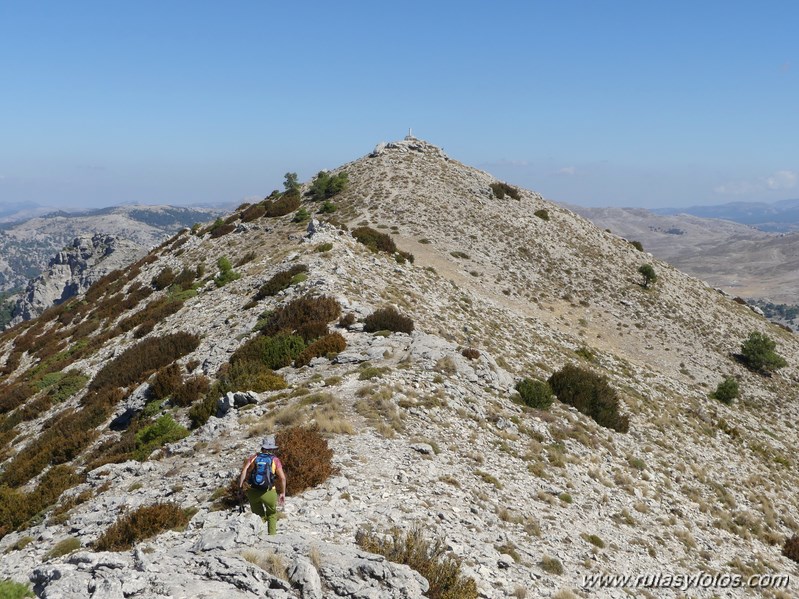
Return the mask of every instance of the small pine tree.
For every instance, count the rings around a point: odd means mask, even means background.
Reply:
[[[741,352],[744,362],[753,370],[768,373],[783,367],[787,365],[786,360],[774,351],[776,347],[776,342],[766,335],[757,331],[753,331],[742,345]]]
[[[657,275],[652,265],[650,264],[645,264],[639,267],[638,272],[643,276],[644,280],[643,284],[644,288],[649,288],[650,285],[655,283],[657,279]]]

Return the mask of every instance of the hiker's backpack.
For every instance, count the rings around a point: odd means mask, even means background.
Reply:
[[[271,489],[274,484],[274,478],[272,469],[273,461],[273,456],[267,454],[259,453],[254,460],[252,470],[249,479],[250,486],[262,489]]]

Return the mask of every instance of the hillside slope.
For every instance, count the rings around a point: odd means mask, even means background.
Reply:
[[[778,303],[794,304],[799,293],[799,271],[797,262],[799,235],[795,233],[778,234],[764,232],[749,226],[728,221],[685,214],[660,215],[644,209],[620,208],[589,208],[572,206],[571,209],[590,220],[600,228],[609,229],[625,238],[642,242],[646,250],[686,272],[734,295],[762,299]]]
[[[799,574],[796,564],[780,555],[784,539],[799,531],[796,450],[798,339],[709,287],[528,190],[498,198],[496,179],[449,158],[437,147],[413,138],[387,145],[329,174],[348,173],[348,186],[329,199],[338,209],[327,222],[295,223],[293,215],[263,216],[275,204],[241,207],[222,227],[177,235],[135,264],[94,285],[82,300],[66,303],[0,336],[1,499],[24,512],[24,503],[48,497],[54,480],[68,489],[7,530],[0,543],[3,571],[17,581],[33,580],[39,595],[96,597],[419,596],[427,584],[411,571],[364,552],[354,543],[358,530],[421,527],[429,536],[440,535],[484,597],[586,597],[582,577],[593,574]],[[263,434],[314,423],[325,433],[337,472],[320,485],[288,498],[277,536],[268,540],[257,517],[211,506]],[[222,392],[275,381],[247,375],[237,361],[292,301],[309,295],[334,297],[352,322],[329,325],[347,344],[319,352],[304,366],[278,368],[287,388],[245,393],[203,424],[196,420],[198,405],[213,405]],[[515,401],[514,383],[524,377],[544,380],[569,363],[606,376],[630,422],[628,433],[614,432],[558,400],[547,410],[532,410]],[[124,511],[165,500],[196,510],[186,530],[162,534],[123,552],[94,552],[90,546]],[[789,364],[769,377],[750,371],[732,357],[752,330],[769,334]],[[189,407],[174,391],[163,402],[152,398],[158,377],[174,361],[182,380],[203,376],[216,384]],[[593,589],[589,596],[792,596],[793,590],[638,589]],[[133,435],[166,414],[185,425],[199,424],[189,436],[152,450]],[[413,332],[365,332],[364,318],[388,304],[414,320]],[[371,251],[349,233],[364,225],[391,235],[399,249],[415,257]],[[740,382],[741,398],[728,406],[708,396],[730,374]],[[245,552],[256,546],[281,570],[259,568]],[[637,268],[651,262],[659,280],[645,290]],[[284,289],[265,294],[263,285],[291,267]],[[60,557],[51,551],[67,539],[80,550]],[[314,213],[323,205],[303,196],[303,208]]]

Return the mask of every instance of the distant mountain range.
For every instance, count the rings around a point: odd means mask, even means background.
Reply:
[[[773,203],[755,202],[733,202],[719,205],[701,206],[694,206],[686,208],[670,208],[652,209],[653,214],[668,215],[687,214],[704,218],[724,219],[751,226],[763,231],[772,232],[789,232],[799,230],[799,199],[790,199]]]

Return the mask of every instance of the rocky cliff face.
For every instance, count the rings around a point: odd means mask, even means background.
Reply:
[[[79,237],[51,259],[46,270],[39,276],[29,282],[25,290],[16,303],[13,312],[13,318],[9,326],[37,317],[46,309],[83,293],[94,283],[111,271],[128,265],[144,255],[147,250],[133,242],[98,233],[90,237]]]
[[[667,574],[799,575],[796,564],[780,554],[784,540],[799,529],[798,477],[795,453],[799,340],[695,279],[530,191],[503,187],[492,176],[461,164],[426,142],[412,139],[389,144],[331,173],[348,172],[349,187],[331,199],[338,211],[327,222],[297,223],[293,213],[269,218],[265,205],[240,209],[223,228],[181,234],[88,291],[84,302],[71,302],[0,336],[0,410],[0,516],[13,523],[0,540],[3,576],[31,583],[40,597],[420,597],[428,584],[411,571],[357,547],[358,531],[419,528],[442,541],[484,597],[752,596],[788,598],[796,590],[619,588],[588,589],[585,576]],[[231,354],[259,335],[271,315],[297,298],[324,296],[336,299],[349,322],[329,322],[347,347],[317,354],[306,365],[277,368],[287,388],[249,393],[239,402],[214,386],[206,398],[221,409],[188,435],[131,460],[141,426],[164,414],[188,427],[191,408],[171,397],[154,402],[152,371],[139,364],[109,380],[106,367],[144,345],[181,332],[197,335],[196,345],[174,361],[181,379],[203,375],[216,382],[230,375]],[[337,472],[323,483],[287,499],[276,538],[268,538],[256,517],[214,507],[215,500],[263,435],[298,425],[316,425],[326,436]],[[606,377],[631,422],[628,433],[615,432],[558,400],[546,411],[521,406],[513,386],[524,377],[544,380],[569,363]],[[96,540],[124,513],[161,500],[194,510],[186,530],[166,532],[119,553],[94,551]],[[749,370],[733,357],[751,330],[770,335],[789,365],[768,376]],[[18,506],[43,494],[48,474],[69,463],[75,482],[45,508],[18,523],[1,506]],[[393,306],[415,322],[412,332],[367,331],[364,320],[384,306]],[[366,225],[390,235],[405,255],[372,251],[352,236],[353,229]],[[728,406],[709,396],[725,376],[737,378],[742,397]],[[259,293],[273,277],[301,264],[282,289]],[[637,272],[642,263],[652,263],[659,280],[646,290]],[[68,392],[53,368],[87,385]],[[91,465],[117,447],[117,463]],[[303,197],[302,207],[315,214],[322,204]],[[93,425],[75,434],[75,417]]]
[[[101,231],[118,238],[132,241],[146,251],[181,229],[197,222],[204,222],[219,215],[219,211],[167,206],[146,206],[128,205],[75,213],[60,212],[0,225],[0,292],[24,288],[30,280],[36,277],[44,271],[53,255],[66,246],[70,246],[76,237],[92,237],[96,232]]]

